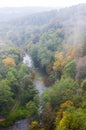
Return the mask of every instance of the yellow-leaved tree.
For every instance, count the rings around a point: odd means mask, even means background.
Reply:
[[[16,66],[15,61],[13,58],[9,57],[8,57],[4,59],[3,58],[3,62],[6,67],[15,67]]]
[[[63,67],[65,63],[64,61],[63,54],[62,52],[57,52],[55,55],[55,61],[53,67],[53,69],[57,71],[57,70],[61,70]]]
[[[55,55],[55,59],[54,57],[55,60],[53,64],[53,69],[56,74],[57,72],[57,77],[60,78],[61,78],[61,76],[64,71],[64,69],[65,65],[66,65],[71,61],[74,59],[75,55],[75,50],[76,49],[72,48],[68,50],[66,54],[63,52],[56,52]]]

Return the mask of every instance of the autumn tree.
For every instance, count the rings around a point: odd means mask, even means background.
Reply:
[[[67,101],[61,104],[60,107],[63,111],[64,110],[69,106],[73,106],[74,105],[72,101],[71,100],[67,100]]]
[[[40,130],[40,129],[39,125],[37,121],[32,121],[30,126],[29,130]]]
[[[57,77],[60,79],[64,71],[64,70],[71,75],[74,75],[71,73],[74,73],[75,69],[75,64],[73,64],[74,62],[73,61],[75,54],[74,56],[75,52],[75,49],[73,48],[69,50],[68,51],[66,54],[63,52],[56,52],[55,55],[55,60],[53,65],[53,69],[56,74],[57,72]],[[70,64],[71,66],[69,69]]]
[[[15,62],[13,58],[8,57],[5,59],[3,59],[3,62],[5,66],[10,67],[15,67],[16,66]]]
[[[60,120],[59,125],[56,126],[56,130],[85,130],[86,128],[86,115],[81,108],[81,110],[78,109],[77,111],[75,110],[71,112],[66,112],[63,114],[63,118]]]
[[[32,121],[30,125],[29,130],[44,130],[46,129],[42,128],[38,122],[39,121]]]
[[[55,61],[53,67],[54,71],[57,73],[58,77],[58,78],[62,78],[61,77],[65,63],[64,59],[63,54],[62,52],[59,52],[55,54]]]

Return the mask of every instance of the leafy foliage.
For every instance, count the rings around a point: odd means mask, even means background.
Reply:
[[[86,18],[86,4],[81,4],[83,5],[74,6],[70,8],[66,8],[64,9],[41,13],[29,15],[25,13],[21,14],[19,18],[15,19],[20,14],[16,14],[12,16],[7,11],[6,15],[0,21],[0,118],[1,116],[5,117],[4,122],[0,123],[0,125],[7,126],[12,125],[16,120],[28,117],[31,122],[30,130],[78,130],[86,130],[86,86],[86,35],[86,22],[85,24]],[[24,52],[25,51],[30,54],[33,60],[34,64],[34,68],[38,71],[39,70],[43,75],[45,79],[44,80],[48,87],[41,96],[41,101],[39,100],[38,91],[35,89],[34,84],[35,73],[33,69],[28,67],[22,63]],[[39,105],[42,104],[41,112],[39,114]],[[24,14],[27,16],[20,17]]]

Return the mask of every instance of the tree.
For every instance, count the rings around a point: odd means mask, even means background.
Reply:
[[[85,79],[86,77],[86,56],[82,57],[81,57],[77,63],[76,72],[76,79],[78,80]]]
[[[6,75],[7,69],[4,65],[4,64],[0,59],[0,74],[2,77],[3,79]]]
[[[40,62],[41,67],[46,69],[45,70],[46,72],[48,67],[52,61],[53,57],[51,51],[49,49],[48,51],[46,47],[42,48],[41,48],[38,53],[38,58]]]
[[[45,127],[45,130],[50,130],[54,128],[55,112],[52,108],[50,104],[51,103],[46,103],[45,107],[42,113],[42,124],[44,129]]]
[[[69,106],[73,106],[74,105],[72,101],[71,100],[67,100],[67,101],[61,104],[60,107],[63,111],[64,110]]]
[[[30,74],[31,70],[30,72],[30,68],[25,65],[26,64],[21,63],[18,67],[18,77],[19,81],[22,81],[23,77]]]
[[[5,66],[10,67],[15,67],[16,66],[15,62],[13,58],[8,57],[5,59],[3,59],[3,62]]]
[[[20,92],[21,96],[21,103],[24,105],[30,101],[33,101],[34,97],[36,96],[38,92],[34,86],[33,85],[29,85],[21,88],[23,90],[20,91],[21,93]]]
[[[63,54],[62,52],[59,52],[55,54],[55,60],[54,64],[53,69],[57,71],[58,70],[62,70],[65,63],[64,61]]]
[[[86,56],[86,35],[83,39],[82,50],[82,56]]]
[[[56,126],[56,130],[86,130],[86,115],[83,111],[82,109],[78,109],[77,111],[75,110],[71,112],[64,112],[63,116],[64,117],[60,120],[59,125]]]
[[[14,47],[10,48],[7,50],[7,55],[15,60],[16,65],[17,64],[23,60],[22,55],[23,57],[23,52],[16,48],[12,48]]]
[[[70,76],[71,78],[75,78],[76,72],[76,64],[74,60],[67,62],[64,68],[63,76],[64,75],[65,76]]]
[[[78,83],[71,78],[69,77],[65,77],[67,78],[61,78],[61,80],[60,81],[56,81],[52,88],[50,88],[44,92],[43,96],[46,103],[48,100],[50,102],[52,107],[57,109],[57,111],[61,103],[66,101],[69,100],[73,101],[75,95],[78,95],[77,90],[79,85],[78,84]]]
[[[81,83],[81,87],[83,91],[86,91],[86,79],[84,79]]]
[[[38,115],[38,108],[34,102],[32,101],[30,101],[26,104],[27,114],[30,119],[35,119]]]
[[[39,127],[39,125],[37,121],[32,121],[30,126],[29,130],[40,130]]]
[[[6,77],[9,83],[11,89],[14,94],[14,97],[18,96],[16,95],[19,94],[19,83],[17,77],[17,72],[15,68],[10,68],[7,73]]]
[[[9,86],[9,82],[6,80],[1,80],[0,83],[0,112],[3,113],[7,113],[11,106],[13,101],[13,97],[12,99],[13,93],[11,92],[11,88]]]
[[[74,60],[75,54],[75,50],[76,49],[73,48],[69,49],[66,53],[66,54],[63,52],[56,52],[55,55],[55,60],[53,65],[53,69],[56,74],[57,72],[57,78],[60,79],[64,71],[67,72],[65,73],[71,75],[69,76],[74,76],[72,75],[76,73],[74,72],[75,70],[75,64]]]
[[[60,79],[62,74],[65,63],[64,56],[63,58],[63,53],[61,52],[57,52],[55,55],[55,61],[53,67],[54,71],[57,73],[57,77]]]

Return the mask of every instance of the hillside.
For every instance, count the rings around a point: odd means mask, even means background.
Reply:
[[[59,9],[52,10],[48,8],[36,8],[38,9],[32,8],[10,8],[0,9],[0,70],[0,118],[5,120],[0,122],[0,126],[5,127],[12,125],[15,121],[28,118],[30,122],[29,130],[86,130],[86,61],[86,4],[79,4],[81,5],[74,6],[67,8]],[[33,67],[28,66],[23,63],[23,58],[26,54],[27,57],[31,56],[33,63]],[[37,83],[41,88],[41,84],[45,88],[40,96],[36,87]],[[37,78],[42,80],[36,82]]]
[[[4,17],[2,18],[1,19],[3,22],[0,23],[0,39],[3,39],[12,43],[20,44],[29,42],[31,38],[35,33],[39,33],[40,34],[46,32],[47,32],[50,30],[56,30],[59,28],[61,28],[65,34],[65,40],[68,40],[63,42],[69,42],[73,44],[77,39],[77,42],[79,42],[79,38],[81,35],[79,34],[85,35],[86,27],[86,22],[85,24],[86,19],[85,14],[86,16],[86,6],[85,4],[83,5],[74,6],[70,8],[66,8],[58,10],[43,12],[41,14],[41,12],[34,14],[29,13],[31,10],[31,9],[28,12],[29,9],[28,8],[24,9],[25,8],[21,8],[17,10],[14,9],[16,8],[10,9],[8,8],[9,11],[5,14],[6,13],[5,8],[4,12]],[[13,12],[12,10],[16,10],[14,11],[13,16],[11,13]],[[32,11],[33,10],[36,10],[34,9],[32,7]],[[4,22],[2,19],[5,18]],[[82,39],[83,38],[80,38],[80,42]],[[8,19],[9,19],[7,22],[5,21]],[[40,10],[40,8],[37,9]],[[2,14],[3,16],[3,13],[1,13]],[[2,10],[1,12],[3,12]],[[10,13],[8,12],[12,12]],[[40,29],[39,27],[40,25]],[[69,36],[69,40],[68,38]],[[0,16],[1,17],[1,14]]]
[[[0,23],[3,22],[11,21],[12,20],[23,17],[24,16],[30,15],[33,14],[40,12],[42,12],[52,10],[52,8],[46,7],[3,7],[1,8],[0,9]]]

